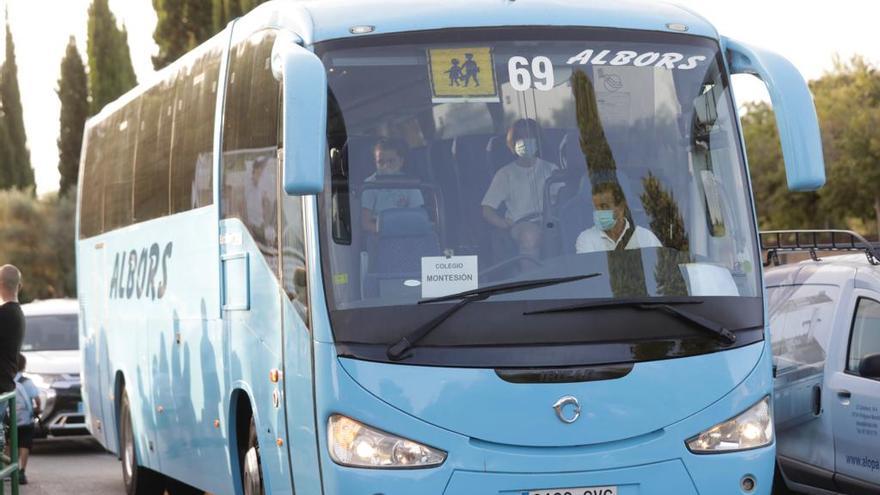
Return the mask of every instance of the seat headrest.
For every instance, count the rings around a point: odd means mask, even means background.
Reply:
[[[379,228],[379,237],[411,237],[422,236],[432,232],[432,225],[430,221],[426,210],[422,208],[392,208],[380,212],[378,224]]]

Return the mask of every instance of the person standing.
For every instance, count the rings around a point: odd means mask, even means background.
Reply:
[[[0,267],[0,394],[16,390],[14,379],[18,371],[18,360],[25,329],[25,318],[18,301],[18,297],[21,286],[21,273],[15,266],[7,264]]]

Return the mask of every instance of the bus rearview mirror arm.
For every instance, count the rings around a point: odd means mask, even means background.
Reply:
[[[807,84],[798,70],[787,59],[777,54],[724,37],[721,42],[726,49],[731,74],[751,74],[761,79],[768,88],[776,118],[785,164],[788,187],[793,191],[811,191],[819,188],[825,183],[825,171],[819,124],[812,96]]]
[[[323,64],[315,54],[300,45],[301,39],[290,32],[278,36],[273,47],[271,59],[273,75],[281,83],[283,92],[282,105],[283,151],[279,153],[283,166],[283,185],[286,193],[292,195],[310,195],[319,193],[323,190],[326,145],[327,109],[327,79]]]

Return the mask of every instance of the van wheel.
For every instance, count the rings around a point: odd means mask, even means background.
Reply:
[[[264,495],[264,487],[261,472],[261,462],[258,441],[254,419],[251,417],[248,438],[248,448],[245,453],[242,465],[242,477],[245,495]]]
[[[772,490],[772,495],[795,495],[795,492],[791,491],[787,486],[785,482],[779,467],[778,462],[775,466],[773,483]]]
[[[162,476],[158,473],[138,465],[137,453],[131,418],[130,402],[124,389],[122,395],[120,413],[120,440],[123,478],[125,489],[127,495],[161,495],[164,490]]]

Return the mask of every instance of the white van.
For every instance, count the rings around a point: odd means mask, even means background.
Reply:
[[[778,475],[774,493],[792,493],[879,495],[880,491],[880,257],[874,247],[856,234],[845,231],[788,231],[762,233],[762,242],[769,264],[778,264],[778,253],[786,251],[808,251],[812,259],[797,263],[766,268],[765,273],[774,364]],[[820,257],[822,251],[853,251],[849,254]]]
[[[78,336],[78,305],[76,299],[54,299],[33,302],[21,306],[27,322],[21,351],[27,359],[26,375],[34,382],[40,392],[41,412],[36,432],[36,438],[87,435],[81,395],[79,343]]]

